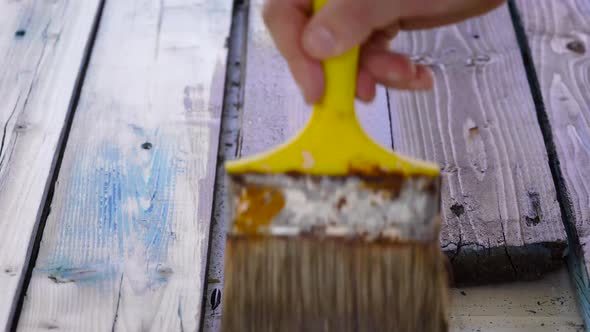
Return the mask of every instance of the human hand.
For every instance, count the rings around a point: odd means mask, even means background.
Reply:
[[[324,88],[324,77],[321,65],[321,60],[339,55],[360,44],[360,56],[356,95],[361,100],[370,101],[374,98],[377,84],[398,89],[418,90],[429,89],[433,86],[432,76],[427,67],[415,64],[405,55],[393,52],[389,48],[390,41],[401,30],[411,30],[432,28],[461,21],[471,17],[483,14],[501,5],[506,0],[330,0],[315,15],[311,16],[312,0],[266,0],[263,14],[264,20],[277,47],[286,60],[293,76],[303,93],[305,100],[310,104],[318,101],[322,97]]]

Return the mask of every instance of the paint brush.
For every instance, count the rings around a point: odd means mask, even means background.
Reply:
[[[224,271],[224,299],[222,315],[222,331],[401,331],[440,332],[448,330],[448,274],[446,258],[439,247],[440,215],[440,173],[438,165],[403,156],[378,145],[364,132],[356,117],[354,103],[359,51],[358,47],[342,55],[322,62],[326,78],[325,95],[315,106],[310,121],[300,133],[288,142],[267,152],[227,163],[229,212]],[[314,11],[318,10],[327,0],[314,0]]]

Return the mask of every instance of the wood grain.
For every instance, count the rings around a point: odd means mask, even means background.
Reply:
[[[90,38],[101,0],[75,1],[57,0],[53,1],[23,0],[19,1],[0,1],[0,313],[0,331],[10,326],[31,254],[31,249],[54,169],[56,152],[61,144],[63,132],[82,66],[85,61],[87,46],[91,43]]]
[[[538,1],[518,0],[516,2],[528,42],[529,47],[544,108],[541,110],[548,120],[546,131],[551,131],[553,139],[550,148],[557,162],[555,171],[559,173],[557,183],[563,194],[563,205],[573,244],[571,270],[574,274],[580,294],[585,320],[590,325],[590,286],[588,279],[590,264],[590,252],[587,247],[590,242],[590,98],[588,92],[590,88],[590,16],[590,2],[577,0],[551,1]]]
[[[263,21],[261,15],[263,0],[251,0],[250,5],[245,77],[244,98],[240,138],[239,156],[247,156],[262,152],[283,142],[292,137],[304,126],[310,115],[311,107],[306,105],[298,88],[288,70],[287,64],[277,50]],[[391,147],[391,139],[386,94],[385,89],[379,89],[375,100],[372,104],[357,103],[357,113],[364,128],[376,141],[387,147]]]
[[[144,0],[140,1],[107,1],[64,156],[49,217],[19,323],[19,330],[55,329],[73,331],[194,331],[199,330],[212,202],[226,61],[225,39],[229,31],[231,16],[231,0]]]
[[[566,242],[566,237],[546,152],[522,59],[507,6],[503,6],[490,14],[455,25],[434,30],[400,34],[393,46],[396,50],[409,54],[418,62],[429,65],[435,75],[435,88],[432,92],[417,93],[390,91],[394,144],[398,151],[440,163],[443,173],[443,208],[444,222],[441,243],[451,259],[456,282],[491,282],[535,278],[561,264]]]

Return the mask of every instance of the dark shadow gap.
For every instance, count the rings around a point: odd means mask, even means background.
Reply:
[[[223,106],[221,114],[221,123],[215,177],[213,203],[208,240],[207,253],[200,321],[200,331],[209,331],[211,325],[215,324],[215,313],[220,311],[223,301],[222,284],[226,213],[224,204],[225,196],[225,173],[223,168],[226,161],[236,158],[240,149],[240,143],[241,112],[243,101],[244,74],[246,61],[249,4],[247,0],[234,0],[232,11],[232,20],[227,45],[228,49],[226,64],[226,73],[224,87]],[[210,285],[213,289],[209,290]]]
[[[568,246],[567,265],[572,279],[579,295],[578,299],[581,306],[582,312],[590,312],[590,300],[588,296],[590,289],[584,286],[584,280],[588,278],[577,232],[575,228],[575,213],[572,208],[571,200],[568,194],[566,186],[566,182],[561,171],[560,164],[556,149],[551,126],[544,102],[542,92],[535,67],[532,53],[518,7],[514,0],[509,0],[508,5],[516,36],[520,49],[537,115],[538,121],[543,137],[548,156],[551,173],[556,190],[557,198],[560,208],[562,216],[562,220],[566,231],[568,240]],[[589,316],[584,314],[582,315],[587,326],[590,325]]]
[[[388,88],[385,88],[387,104],[388,113],[389,125],[390,140],[391,144],[391,149],[395,150],[396,143],[394,139],[394,135],[392,118],[392,114],[390,96],[390,92]]]
[[[18,284],[17,293],[13,301],[12,308],[9,318],[9,331],[16,331],[24,301],[40,249],[40,243],[42,239],[46,222],[51,211],[51,206],[63,158],[66,148],[70,131],[75,117],[75,112],[79,102],[81,93],[95,43],[105,5],[107,0],[102,0],[99,4],[98,9],[91,28],[90,35],[84,50],[81,67],[77,76],[73,93],[68,108],[65,120],[65,124],[60,134],[57,146],[41,203],[43,207],[37,217],[37,221],[32,234],[32,239],[29,246],[25,263],[25,271]]]

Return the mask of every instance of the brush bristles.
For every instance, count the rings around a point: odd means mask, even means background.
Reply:
[[[448,281],[445,258],[436,241],[430,244],[400,244],[373,243],[336,239],[260,237],[256,239],[229,236],[226,251],[224,301],[222,319],[222,332],[251,331],[255,332],[278,331],[284,332],[297,331],[347,332],[351,331],[448,332],[447,309],[448,293]]]

